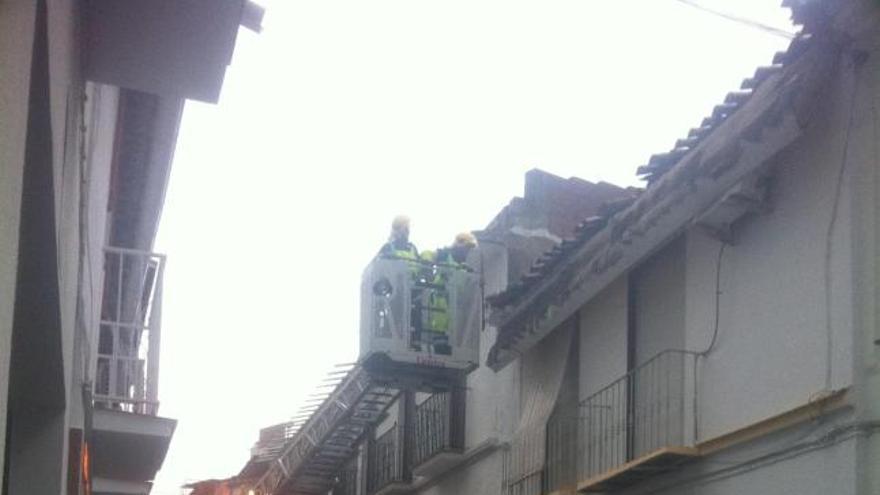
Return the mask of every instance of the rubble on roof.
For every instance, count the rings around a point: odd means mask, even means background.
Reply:
[[[647,164],[637,168],[637,174],[648,182],[648,187],[652,187],[664,174],[673,168],[727,119],[747,103],[760,85],[805,51],[812,37],[810,34],[801,34],[792,41],[788,50],[775,54],[772,65],[758,68],[752,77],[746,78],[743,82],[740,90],[730,92],[722,103],[714,108],[711,115],[705,118],[698,127],[691,129],[687,136],[678,140],[671,151],[651,156]],[[567,253],[584,244],[605,227],[612,216],[634,203],[640,193],[640,189],[630,188],[628,196],[608,203],[596,216],[585,219],[575,230],[575,237],[567,239],[540,257],[525,276],[510,285],[506,290],[487,299],[492,307],[499,308],[513,304],[552,269]]]
[[[582,222],[571,239],[567,239],[539,258],[526,276],[513,283],[504,291],[488,299],[492,312],[489,320],[499,327],[497,339],[487,358],[492,368],[509,358],[511,351],[522,338],[531,341],[540,337],[551,322],[556,322],[567,314],[555,315],[554,310],[572,289],[569,282],[578,287],[584,282],[571,280],[573,259],[586,266],[586,273],[600,274],[622,257],[627,246],[653,226],[678,201],[684,201],[690,193],[682,185],[700,176],[718,177],[736,163],[744,142],[752,143],[761,139],[765,130],[780,123],[774,119],[781,118],[780,110],[791,97],[791,83],[799,80],[798,87],[816,88],[815,82],[830,69],[829,64],[834,57],[817,54],[808,65],[798,65],[807,51],[820,46],[810,26],[817,26],[821,19],[813,16],[816,12],[825,13],[836,0],[791,2],[795,17],[805,19],[804,31],[793,39],[788,50],[776,54],[771,65],[758,68],[752,76],[743,81],[741,89],[730,93],[704,120],[685,137],[678,140],[670,151],[652,156],[647,164],[638,169],[638,174],[648,181],[648,187],[628,204],[622,200],[620,208],[602,212]],[[751,110],[732,126],[724,124],[747,105]],[[737,137],[713,137],[720,128],[735,132]],[[702,155],[711,151],[711,159]],[[775,81],[769,86],[763,87],[770,80]]]
[[[625,195],[616,199],[604,202],[597,208],[597,215],[589,217],[578,224],[574,230],[573,237],[567,238],[544,253],[534,262],[528,272],[517,281],[510,285],[507,290],[487,298],[487,300],[492,306],[499,307],[513,303],[519,296],[527,292],[539,280],[548,274],[558,263],[563,258],[576,247],[584,243],[605,227],[609,218],[633,203],[641,193],[641,189],[631,187],[625,190]]]

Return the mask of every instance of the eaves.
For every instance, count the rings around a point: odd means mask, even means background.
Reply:
[[[489,321],[498,328],[497,339],[487,358],[487,365],[497,371],[545,337],[609,284],[692,224],[699,215],[740,182],[768,164],[770,159],[801,136],[824,85],[832,73],[841,48],[834,42],[814,36],[809,46],[801,56],[772,74],[767,75],[746,102],[693,148],[686,152],[631,205],[610,218],[604,228],[561,260],[515,304],[495,310]]]

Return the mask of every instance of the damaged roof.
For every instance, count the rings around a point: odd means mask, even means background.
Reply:
[[[680,188],[693,177],[694,169],[705,168],[701,162],[702,144],[708,139],[728,139],[724,124],[749,104],[765,83],[775,76],[773,87],[780,83],[779,75],[800,59],[815,43],[815,33],[840,2],[835,0],[783,0],[783,6],[791,8],[794,22],[802,26],[802,32],[795,37],[786,51],[777,53],[770,65],[758,68],[752,77],[746,78],[739,89],[728,94],[697,127],[691,129],[687,136],[676,141],[671,150],[651,156],[647,163],[637,169],[637,174],[648,182],[647,190],[630,189],[628,196],[607,204],[596,215],[581,222],[572,238],[566,239],[538,258],[525,276],[513,283],[504,291],[488,298],[492,313],[491,321],[498,327],[498,337],[487,358],[489,367],[499,368],[512,358],[510,354],[502,359],[501,354],[511,350],[521,351],[517,344],[520,340],[541,338],[544,334],[533,336],[537,323],[556,320],[553,316],[554,306],[549,300],[564,297],[550,292],[572,290],[563,284],[550,284],[551,279],[571,277],[571,263],[586,261],[596,273],[617,260],[619,250],[606,249],[613,243],[628,243],[626,237],[633,234],[623,232],[656,207],[673,188]],[[606,250],[602,255],[584,256],[585,246],[603,244]],[[763,127],[752,131],[752,138],[760,138]],[[738,138],[750,138],[746,133],[740,132]]]

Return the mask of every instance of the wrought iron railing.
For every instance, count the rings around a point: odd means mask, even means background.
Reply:
[[[337,477],[336,482],[332,490],[332,495],[358,495],[358,466],[357,457],[354,457],[344,465]]]
[[[689,351],[669,350],[659,354],[581,402],[578,411],[577,476],[579,480],[588,479],[606,472],[632,460],[666,447],[685,446],[686,440],[685,430],[686,411],[694,405],[696,398],[688,392],[693,381],[697,354]]]
[[[165,259],[163,255],[142,251],[112,247],[105,249],[104,271],[105,275],[101,314],[98,336],[98,351],[94,398],[96,407],[135,413],[155,415],[158,411],[158,374],[161,314],[162,284]]]
[[[578,432],[578,419],[573,407],[558,410],[552,414],[548,421],[546,431],[546,457],[543,480],[544,488],[544,493],[550,493],[574,487],[576,483]]]
[[[399,426],[396,422],[390,429],[374,440],[370,448],[368,464],[368,493],[372,494],[393,483],[403,481],[401,455]]]
[[[441,453],[448,452],[457,453],[463,450],[463,429],[464,415],[452,392],[443,392],[434,394],[416,407],[414,421],[414,445],[413,466],[418,466]]]

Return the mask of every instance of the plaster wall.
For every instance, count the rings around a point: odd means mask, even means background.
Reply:
[[[0,67],[5,67],[0,73],[0,113],[3,117],[3,124],[0,128],[0,211],[4,212],[0,217],[0,259],[6,260],[0,266],[0,293],[7,295],[0,298],[0,466],[4,465],[9,372],[13,324],[14,298],[9,294],[15,294],[19,237],[19,228],[25,139],[27,124],[29,86],[34,27],[35,5],[31,2],[1,2],[0,7]],[[0,471],[0,486],[5,482]]]
[[[808,422],[703,458],[700,462],[691,463],[639,485],[620,491],[620,495],[737,495],[742,494],[823,495],[828,494],[853,495],[867,493],[858,490],[856,480],[858,471],[853,468],[856,461],[858,434],[854,432],[842,433],[841,427],[850,423],[853,418],[852,410],[846,410],[823,421]]]
[[[859,15],[858,20],[867,32],[857,38],[855,46],[871,54],[860,68],[856,69],[857,88],[865,97],[866,104],[859,105],[853,118],[852,142],[859,144],[851,150],[852,170],[852,211],[853,285],[855,313],[854,318],[854,370],[852,394],[858,421],[875,421],[880,418],[880,315],[878,311],[880,243],[880,152],[880,126],[877,111],[880,106],[880,59],[877,55],[880,50],[880,32],[877,28],[880,14],[876,9],[871,15]],[[880,493],[880,434],[857,439],[857,493]]]
[[[501,493],[503,480],[504,464],[504,452],[500,450],[496,451],[442,477],[418,492],[421,495],[438,495],[457,494],[480,495],[496,495]]]
[[[634,366],[639,366],[664,351],[672,349],[682,349],[684,345],[684,329],[686,301],[685,276],[685,244],[681,237],[664,246],[635,270],[631,278],[635,295],[635,359]]]
[[[516,378],[519,374],[518,366],[511,366],[497,373],[485,366],[481,366],[468,376],[466,398],[465,448],[469,449],[492,439],[500,439],[510,435],[514,424],[518,419],[518,388],[514,387]],[[482,266],[484,292],[488,295],[499,292],[507,286],[509,260],[508,251],[504,244],[483,240],[478,253],[479,261],[473,266]],[[494,327],[488,326],[480,333],[480,362],[484,363],[495,337],[496,331]]]
[[[621,278],[608,287],[580,310],[580,355],[579,359],[580,373],[579,379],[580,391],[580,399],[584,400],[626,373],[627,339],[627,279]]]
[[[115,89],[90,87],[86,98],[86,86],[79,71],[79,13],[75,2],[48,2],[46,16],[48,35],[48,113],[51,171],[54,190],[54,225],[57,241],[57,277],[60,314],[60,363],[46,363],[47,368],[63,369],[64,395],[57,399],[65,408],[58,410],[27,406],[27,412],[17,418],[15,457],[16,471],[8,489],[15,491],[23,482],[31,492],[56,493],[64,489],[62,480],[66,477],[68,428],[83,428],[83,419],[80,389],[83,378],[91,379],[94,368],[84,356],[93,355],[96,340],[87,334],[97,332],[96,322],[77,319],[80,300],[81,244],[80,205],[85,206],[87,213],[85,245],[91,280],[83,280],[85,286],[93,289],[82,293],[87,318],[99,316],[103,248],[110,163],[115,125]],[[0,28],[4,41],[0,50],[0,63],[5,69],[2,76],[2,111],[5,123],[0,133],[0,149],[3,165],[0,169],[0,209],[5,212],[0,222],[0,250],[7,261],[0,269],[0,286],[6,294],[14,294],[17,266],[19,215],[25,142],[29,109],[28,103],[36,3],[4,2],[0,8]],[[8,370],[14,297],[6,297],[0,303],[0,366]],[[0,431],[6,432],[8,371],[0,372]],[[4,458],[6,434],[0,436],[0,462]],[[46,359],[52,353],[28,358],[34,360]],[[82,143],[86,145],[85,160],[81,159]],[[84,123],[87,130],[85,135],[80,128]]]
[[[734,228],[732,244],[725,247],[720,264],[717,340],[698,368],[698,440],[704,440],[806,403],[826,390],[838,389],[852,384],[852,260],[850,240],[850,168],[844,168],[840,181],[842,151],[849,117],[845,96],[852,85],[838,77],[806,135],[778,157],[773,165],[769,212],[744,218]],[[715,332],[715,290],[720,243],[695,229],[688,233],[687,250],[686,345],[693,350],[707,350]],[[829,228],[839,183],[839,199],[829,243]]]
[[[72,230],[65,261],[71,265],[71,280],[65,289],[80,309],[74,308],[68,329],[75,336],[72,359],[73,366],[69,382],[71,400],[69,406],[71,427],[80,428],[83,423],[83,405],[80,399],[83,383],[94,381],[97,356],[97,347],[103,289],[105,232],[107,221],[107,207],[118,101],[118,88],[88,83],[85,88],[86,104],[84,109],[85,136],[77,136],[85,147],[84,162],[77,160],[69,167],[76,170],[65,177],[64,186],[69,192],[64,196],[68,203],[64,208],[74,212],[83,211],[83,218],[77,215],[68,219],[68,223],[61,226],[62,230]]]

